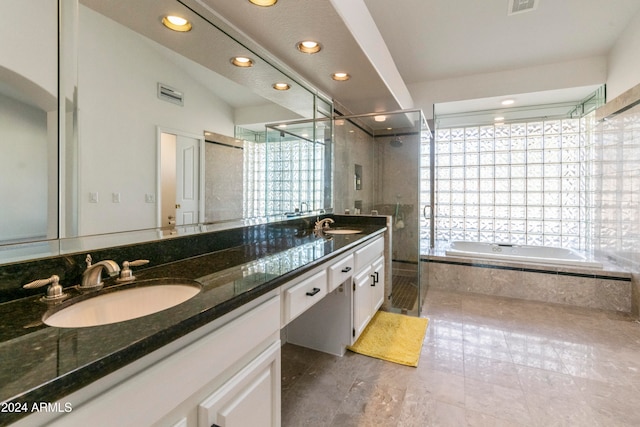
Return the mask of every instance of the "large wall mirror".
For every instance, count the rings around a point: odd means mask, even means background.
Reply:
[[[13,244],[36,240],[56,239],[58,234],[57,198],[58,180],[58,64],[57,51],[58,29],[57,0],[38,0],[27,2],[19,0],[2,1],[3,16],[11,16],[7,23],[0,27],[0,36],[4,42],[0,44],[0,172],[0,196],[3,208],[0,217],[0,243]]]
[[[216,200],[230,205],[234,196],[219,191],[237,191],[237,185],[211,185],[230,177],[214,153],[227,141],[205,136],[205,132],[234,140],[238,127],[267,135],[269,127],[276,123],[310,121],[331,108],[313,92],[270,64],[252,43],[219,30],[216,14],[208,8],[206,0],[78,0],[6,0],[2,11],[21,18],[14,21],[16,28],[4,27],[5,39],[17,42],[0,46],[0,107],[2,113],[0,159],[2,166],[1,194],[7,203],[0,224],[0,263],[55,254],[164,237],[159,228],[172,226],[170,215],[162,207],[170,196],[162,190],[165,155],[173,156],[174,166],[191,163],[198,182],[196,214],[182,231],[201,231],[203,223],[245,219],[262,213],[236,207],[216,205]],[[180,33],[162,25],[162,17],[170,13],[190,20],[192,30]],[[239,180],[247,163],[236,154],[224,165],[233,169]],[[251,57],[253,67],[235,67],[230,60],[236,56]],[[196,155],[179,155],[179,146],[187,138],[194,147]],[[326,130],[321,135],[301,138],[313,143],[326,140]],[[58,33],[61,42],[59,83],[57,47]],[[274,90],[275,83],[288,83],[289,90]],[[183,205],[173,200],[168,204],[179,210]],[[190,218],[182,212],[177,211],[177,218]],[[173,139],[175,143],[163,144],[163,139]],[[58,105],[62,105],[64,114],[58,115]],[[58,103],[58,90],[65,98]],[[229,145],[244,145],[237,139]]]

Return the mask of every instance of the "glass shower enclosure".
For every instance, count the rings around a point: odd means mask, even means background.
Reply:
[[[429,236],[425,236],[424,228],[426,203],[430,203],[430,189],[420,191],[421,174],[428,173],[421,163],[423,147],[430,145],[424,140],[430,133],[422,112],[418,109],[401,111],[348,116],[334,116],[334,205],[336,213],[341,214],[346,212],[367,215],[376,214],[389,216],[392,240],[392,281],[383,306],[386,310],[419,316],[426,291],[426,280],[421,281],[420,266],[421,242],[429,245]]]

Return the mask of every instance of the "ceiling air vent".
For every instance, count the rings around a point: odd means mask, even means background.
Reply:
[[[162,100],[176,104],[182,106],[184,105],[184,94],[169,86],[158,82],[158,98]]]
[[[508,0],[508,15],[512,15],[531,11],[536,10],[539,0]]]

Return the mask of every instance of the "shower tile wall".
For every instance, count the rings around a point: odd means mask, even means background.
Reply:
[[[595,126],[591,143],[587,147],[587,154],[591,160],[588,199],[592,217],[590,233],[591,246],[594,250],[613,257],[631,269],[635,290],[635,304],[636,310],[639,302],[640,276],[640,106],[636,106],[624,112],[599,122]]]
[[[362,201],[362,213],[368,214],[373,209],[374,195],[374,174],[373,137],[346,119],[342,121],[336,121],[334,129],[334,147],[335,151],[334,158],[334,200],[336,213],[344,213],[346,208],[353,212],[356,200]],[[362,190],[355,190],[354,177],[356,164],[362,165]]]

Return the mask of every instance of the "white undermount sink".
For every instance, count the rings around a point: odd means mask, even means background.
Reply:
[[[344,228],[346,229],[326,229],[322,231],[326,234],[332,235],[345,234],[357,234],[362,232],[362,230],[360,229],[348,229]]]
[[[159,312],[183,303],[198,294],[201,289],[201,285],[195,281],[179,279],[160,279],[138,282],[144,286],[129,287],[111,292],[99,293],[95,296],[72,304],[60,310],[44,314],[43,321],[46,325],[64,328],[76,328],[103,325],[134,319]]]

